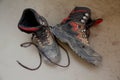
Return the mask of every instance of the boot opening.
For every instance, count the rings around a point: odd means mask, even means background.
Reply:
[[[30,9],[26,9],[28,10],[25,10],[19,24],[22,25],[26,27],[34,27],[39,26],[39,24],[35,16],[35,13]]]

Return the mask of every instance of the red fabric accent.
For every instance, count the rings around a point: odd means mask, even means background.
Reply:
[[[33,28],[35,27],[27,28],[23,26],[19,26],[19,28],[25,31],[26,31],[30,32],[39,30],[39,28]]]
[[[80,26],[78,24],[74,22],[70,22],[70,24],[73,28],[74,31],[78,30],[78,26]]]
[[[102,21],[103,23],[103,19],[97,19],[94,23],[93,25],[97,25],[101,23]]]
[[[75,10],[77,11],[74,10],[70,13],[82,12],[87,12],[87,10]]]

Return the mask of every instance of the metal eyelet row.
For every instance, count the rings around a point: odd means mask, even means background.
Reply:
[[[90,13],[85,13],[81,20],[81,23],[86,24],[84,23],[88,20],[89,14]],[[83,33],[82,36],[83,38],[87,38],[86,31],[86,29],[82,29],[81,32]]]
[[[82,21],[80,22],[84,24],[88,18],[89,16],[89,14],[87,13],[84,14],[85,16],[84,15],[80,21]]]
[[[81,32],[83,33],[82,36],[83,38],[87,38],[86,31],[86,29],[82,29]]]

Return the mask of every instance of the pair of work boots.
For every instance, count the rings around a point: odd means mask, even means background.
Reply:
[[[85,7],[75,7],[72,11],[67,18],[64,19],[61,23],[54,26],[53,27],[49,26],[46,20],[43,16],[41,16],[34,10],[29,8],[24,10],[21,18],[18,24],[18,28],[22,31],[29,34],[32,34],[31,42],[27,42],[20,45],[23,47],[27,47],[31,45],[33,45],[37,48],[39,52],[40,60],[41,60],[41,53],[43,57],[44,55],[45,60],[54,64],[62,67],[66,67],[69,66],[70,62],[69,56],[67,51],[64,49],[66,52],[68,60],[68,64],[66,65],[60,65],[59,62],[61,58],[61,56],[59,46],[56,40],[57,39],[64,43],[67,43],[74,52],[79,56],[91,63],[95,65],[101,64],[102,58],[97,52],[92,49],[89,45],[88,39],[90,34],[90,27],[100,23],[101,21],[102,23],[102,19],[98,19],[94,20],[91,19],[91,12],[89,8]],[[31,70],[35,70],[39,68],[41,64],[41,61],[38,67],[34,68],[30,68],[25,66],[18,61],[17,61],[21,66],[27,69]]]

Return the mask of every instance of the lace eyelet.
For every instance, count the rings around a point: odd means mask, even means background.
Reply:
[[[85,23],[85,20],[81,19],[81,23]]]
[[[87,20],[87,17],[85,16],[82,17],[84,18],[82,19]]]
[[[83,38],[87,38],[87,35],[83,34],[82,36]]]
[[[86,29],[82,29],[84,30],[81,30],[81,32],[86,32]]]
[[[85,13],[85,16],[89,17],[89,14],[87,13]]]

